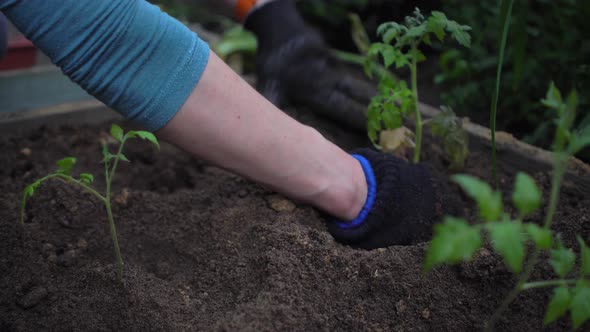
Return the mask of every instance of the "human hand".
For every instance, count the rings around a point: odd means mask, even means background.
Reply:
[[[338,121],[352,129],[366,130],[366,111],[370,100],[377,92],[375,86],[346,72],[330,54],[329,49],[319,34],[307,26],[296,10],[295,4],[290,0],[281,0],[272,2],[257,9],[246,18],[245,27],[255,33],[258,39],[257,70],[258,81],[257,88],[263,95],[277,106],[281,107],[290,102],[306,106],[319,113]]]
[[[327,226],[329,231],[337,241],[359,248],[372,249],[396,245],[405,245],[429,240],[432,233],[433,225],[441,220],[445,214],[460,215],[460,202],[457,196],[453,195],[448,188],[445,178],[429,167],[423,164],[410,164],[403,160],[388,154],[377,152],[370,149],[361,149],[353,152],[353,156],[360,156],[368,162],[369,166],[363,165],[369,188],[369,197],[367,201],[371,201],[371,182],[374,182],[373,205],[368,204],[362,209],[368,212],[364,218],[357,218],[354,222],[328,221]],[[375,181],[370,181],[371,175]]]

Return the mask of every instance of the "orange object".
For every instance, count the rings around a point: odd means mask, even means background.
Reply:
[[[237,0],[237,2],[235,8],[235,15],[238,20],[243,21],[244,21],[246,17],[250,11],[256,4],[257,0]]]

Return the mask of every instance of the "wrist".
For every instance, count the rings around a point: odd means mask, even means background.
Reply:
[[[322,152],[322,147],[327,143],[332,144],[319,133],[316,133],[320,140],[312,144],[321,156],[331,156],[321,160],[329,160],[325,165],[318,160],[317,171],[308,170],[304,172],[304,176],[312,176],[306,181],[301,181],[301,183],[306,182],[312,184],[308,192],[312,194],[307,195],[306,201],[330,215],[346,222],[351,221],[358,217],[366,203],[368,194],[368,189],[367,180],[364,170],[359,161],[349,154],[341,150],[332,150],[328,147]]]

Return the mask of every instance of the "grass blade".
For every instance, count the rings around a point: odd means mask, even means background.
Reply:
[[[514,0],[502,0],[501,7],[500,18],[503,22],[502,27],[503,25],[498,61],[496,77],[495,91],[492,99],[490,119],[490,125],[492,142],[493,178],[497,189],[499,184],[497,166],[496,143],[496,123],[497,109],[502,69],[504,59],[504,55],[508,32],[510,24],[510,21]]]

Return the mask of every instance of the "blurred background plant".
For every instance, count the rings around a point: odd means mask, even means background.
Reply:
[[[532,144],[549,147],[552,133],[555,129],[554,112],[543,108],[538,101],[544,92],[546,81],[553,81],[566,90],[590,91],[590,2],[569,0],[515,1],[506,49],[498,108],[498,129],[513,133],[523,140]],[[471,49],[443,49],[440,58],[440,73],[434,77],[436,83],[441,85],[441,97],[444,103],[450,105],[461,115],[469,116],[476,122],[488,125],[488,105],[494,90],[498,43],[500,36],[499,1],[468,2],[456,0],[444,0],[443,9],[449,16],[471,26],[473,39]],[[580,114],[575,122],[590,121],[589,96],[583,93],[580,97]],[[585,159],[590,157],[586,150]]]
[[[548,148],[550,144],[549,133],[553,132],[555,114],[543,107],[538,101],[545,93],[546,82],[552,81],[567,91],[574,89],[580,91],[580,111],[576,123],[590,120],[590,96],[585,92],[590,90],[590,1],[568,0],[518,0],[514,4],[506,48],[498,107],[497,130],[504,130],[529,143]],[[423,85],[419,88],[435,92],[436,98],[426,98],[426,102],[445,104],[453,108],[459,116],[467,116],[475,122],[489,126],[489,105],[494,89],[499,40],[501,36],[500,1],[422,0],[307,0],[298,2],[298,6],[307,21],[319,29],[333,49],[358,52],[352,37],[349,13],[357,13],[371,41],[377,41],[376,31],[379,24],[385,21],[399,20],[418,7],[426,14],[435,9],[443,11],[450,18],[472,27],[472,45],[470,49],[457,48],[453,44],[444,46],[434,43],[431,49],[424,50],[429,59],[436,59],[425,64],[433,67],[422,72],[430,77],[420,78]],[[207,29],[220,33],[236,27],[231,21],[213,14],[196,0],[152,0],[172,15],[189,22],[198,22]],[[227,35],[230,44],[223,45],[225,49],[246,45],[246,52],[252,52],[251,40],[245,43],[237,42],[241,32],[234,30]],[[579,154],[584,160],[590,160],[590,153],[587,149]],[[402,71],[398,76],[405,78]]]

